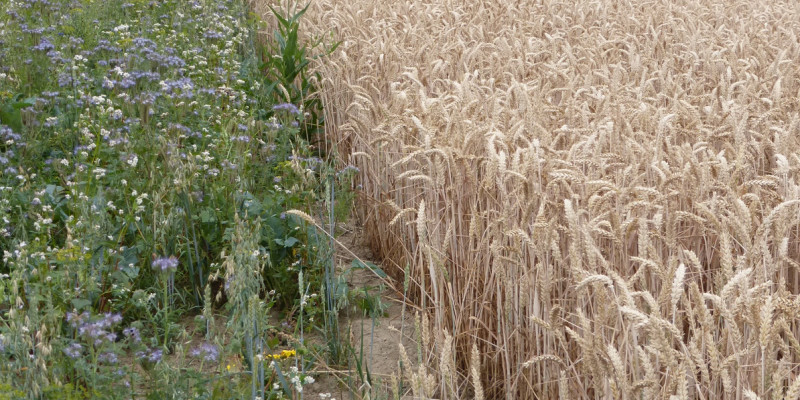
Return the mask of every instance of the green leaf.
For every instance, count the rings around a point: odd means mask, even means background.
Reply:
[[[9,127],[16,133],[22,132],[22,125],[21,114],[19,110],[13,107],[12,103],[8,103],[0,107],[0,124],[5,125]]]
[[[284,240],[280,239],[274,239],[275,242],[282,246],[286,248],[290,248],[294,246],[296,244],[300,242],[300,240],[296,238],[292,237],[288,238]]]
[[[36,101],[36,98],[28,98],[22,101],[18,101],[11,104],[16,109],[21,109],[35,105]]]
[[[308,3],[303,9],[293,16],[291,21],[294,23],[295,22],[306,12],[311,3]]]
[[[125,284],[131,281],[132,278],[135,278],[135,274],[134,276],[129,275],[123,270],[119,270],[111,273],[110,275],[113,281],[117,284]]]
[[[292,392],[289,385],[280,369],[280,365],[277,363],[273,364],[276,369],[276,373],[279,379],[279,381],[283,390],[286,395],[291,396]]]
[[[280,13],[275,10],[272,6],[269,6],[270,9],[279,21],[280,25],[284,27],[288,27],[289,25],[289,21],[282,17]]]
[[[373,263],[369,262],[362,262],[358,259],[354,259],[351,264],[351,267],[355,269],[369,269],[378,276],[382,278],[387,278],[388,275],[379,267]]]
[[[215,210],[206,208],[206,209],[201,210],[200,215],[200,219],[202,223],[206,224],[215,223],[216,221],[216,216],[214,211]]]
[[[81,310],[86,308],[90,306],[91,305],[91,301],[84,299],[75,298],[71,300],[72,305],[78,310]]]

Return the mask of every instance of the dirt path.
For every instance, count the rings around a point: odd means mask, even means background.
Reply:
[[[339,323],[343,334],[343,340],[349,340],[352,347],[359,353],[363,345],[363,359],[372,375],[373,399],[377,393],[391,393],[390,384],[392,375],[398,376],[400,355],[398,344],[402,342],[407,349],[413,349],[415,345],[411,338],[414,331],[414,309],[407,306],[403,314],[402,282],[393,285],[401,290],[384,286],[382,291],[378,292],[383,280],[371,271],[366,269],[354,269],[348,273],[355,258],[381,266],[364,242],[361,228],[352,224],[343,224],[340,228],[342,233],[337,239],[353,253],[339,249],[337,253],[337,274],[347,273],[349,289],[353,291],[369,289],[371,294],[380,294],[380,301],[387,306],[385,316],[374,319],[355,313],[342,313]],[[351,393],[342,382],[346,381],[348,373],[351,379],[359,375],[353,370],[355,366],[351,359],[351,371],[322,367],[318,369],[316,382],[308,387],[304,399],[319,399],[321,394],[330,393],[333,398],[340,399],[361,398],[360,393]],[[361,389],[362,394],[366,392],[366,386],[361,382],[356,385]]]

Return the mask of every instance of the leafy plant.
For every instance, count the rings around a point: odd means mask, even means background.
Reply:
[[[322,109],[321,99],[314,94],[318,91],[314,81],[320,81],[319,73],[313,73],[314,80],[308,72],[309,64],[320,57],[331,54],[339,46],[339,42],[334,43],[325,49],[322,37],[311,44],[300,43],[299,35],[300,19],[307,10],[308,5],[291,15],[287,5],[286,13],[279,12],[270,6],[270,9],[278,22],[278,28],[274,32],[274,40],[263,56],[264,60],[262,67],[269,82],[266,86],[268,92],[279,102],[302,105],[294,112],[298,119],[301,137],[318,147],[320,155],[324,147],[320,146],[324,130],[324,116]],[[274,109],[266,113],[267,118],[273,115],[280,109]],[[319,54],[312,53],[321,49]]]

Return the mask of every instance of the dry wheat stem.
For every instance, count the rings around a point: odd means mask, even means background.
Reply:
[[[398,266],[410,265],[410,295],[430,316],[430,332],[451,332],[453,362],[442,363],[433,339],[422,349],[428,366],[411,377],[416,393],[471,399],[479,390],[485,398],[670,398],[757,398],[798,398],[797,372],[784,366],[800,363],[799,313],[789,306],[800,291],[800,184],[800,4],[781,0],[522,1],[399,0],[392,2],[323,0],[311,2],[303,27],[308,37],[332,33],[343,45],[313,66],[320,75],[328,138],[361,170],[359,215],[373,249]]]

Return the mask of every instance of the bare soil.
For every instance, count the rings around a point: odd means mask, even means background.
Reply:
[[[363,357],[372,378],[372,398],[391,398],[390,384],[392,375],[399,377],[399,346],[401,342],[411,353],[415,347],[412,337],[414,330],[414,309],[407,305],[404,314],[403,303],[402,282],[398,283],[384,280],[368,269],[357,269],[350,272],[348,284],[350,290],[357,290],[365,288],[377,288],[383,284],[383,290],[372,289],[370,293],[380,294],[381,301],[388,307],[384,316],[374,320],[356,313],[341,315],[339,323],[345,340],[349,340],[354,349],[359,352],[363,345]],[[320,394],[329,393],[336,399],[360,398],[367,391],[367,385],[362,382],[353,383],[358,392],[353,393],[347,388],[346,381],[357,377],[354,364],[348,369],[321,367],[317,370],[316,382],[308,387],[304,399],[319,399]],[[381,263],[375,258],[369,247],[364,244],[363,231],[353,223],[340,226],[342,233],[336,239],[350,251],[341,248],[337,249],[337,273],[345,273],[356,257],[362,261],[370,262],[381,268]]]

